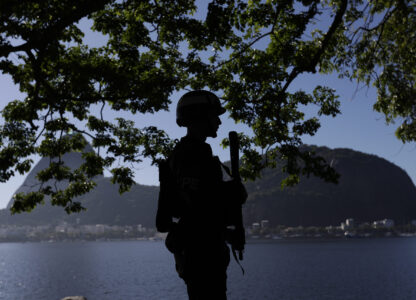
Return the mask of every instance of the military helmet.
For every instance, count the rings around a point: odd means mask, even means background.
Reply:
[[[212,113],[219,115],[223,114],[225,110],[221,105],[219,98],[213,93],[208,91],[202,90],[196,90],[187,93],[182,96],[178,102],[177,106],[176,115],[176,121],[179,126],[187,126],[191,122],[205,117]]]

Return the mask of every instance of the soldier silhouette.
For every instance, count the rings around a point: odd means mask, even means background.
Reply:
[[[217,137],[217,131],[221,123],[219,116],[225,112],[217,96],[210,92],[202,90],[188,92],[182,96],[177,105],[177,125],[187,127],[187,134],[178,143],[169,158],[159,164],[160,190],[156,224],[158,231],[168,233],[166,240],[166,246],[174,255],[177,274],[186,282],[188,295],[190,300],[212,299],[219,300],[226,299],[226,272],[230,259],[230,251],[226,242],[231,243],[233,249],[244,250],[244,232],[229,238],[230,232],[226,225],[233,225],[229,216],[233,209],[233,203],[239,203],[241,212],[241,205],[247,198],[246,191],[240,180],[223,181],[221,163],[217,157],[213,156],[211,148],[205,141],[207,137]],[[235,238],[243,235],[243,240]]]

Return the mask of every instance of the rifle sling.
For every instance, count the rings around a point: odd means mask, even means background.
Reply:
[[[232,245],[231,249],[232,247],[232,253],[235,260],[240,267],[242,271],[243,277],[245,273],[245,271],[243,267],[240,262],[240,261],[237,256],[236,251]],[[241,253],[240,254],[241,256]]]
[[[245,271],[242,265],[241,264],[236,252],[236,251],[232,245],[232,253],[235,260],[241,269],[244,276],[245,272]],[[218,160],[220,164],[223,168],[229,177],[230,176],[232,179],[233,177],[231,173],[230,168],[224,164],[218,159]],[[242,257],[242,253],[240,253],[240,257]]]

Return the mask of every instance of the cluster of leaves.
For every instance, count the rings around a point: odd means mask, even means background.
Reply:
[[[143,114],[167,110],[172,92],[187,89],[210,89],[220,95],[235,122],[245,123],[253,129],[254,136],[240,135],[243,154],[242,176],[253,179],[266,167],[275,167],[278,160],[283,162],[283,169],[289,175],[282,184],[296,184],[300,175],[314,175],[337,182],[338,175],[324,160],[313,153],[300,151],[303,135],[314,135],[319,128],[319,117],[323,115],[335,116],[340,112],[338,97],[333,89],[319,85],[310,93],[301,90],[290,91],[291,84],[300,74],[320,72],[325,73],[337,72],[340,76],[375,85],[380,93],[375,108],[385,114],[388,121],[405,118],[397,133],[403,141],[416,140],[415,69],[415,4],[410,1],[316,0],[265,0],[211,0],[203,17],[196,17],[197,7],[194,0],[84,0],[75,2],[67,0],[29,1],[4,0],[0,4],[0,70],[11,77],[25,95],[24,99],[10,101],[3,112],[4,123],[0,129],[0,181],[5,182],[16,172],[27,173],[32,164],[31,155],[36,154],[51,158],[51,166],[38,174],[39,190],[26,195],[17,195],[11,211],[16,212],[31,210],[48,195],[54,205],[64,206],[67,212],[78,211],[83,207],[74,198],[94,188],[93,178],[110,167],[114,182],[120,184],[120,192],[126,191],[133,183],[133,171],[125,164],[136,163],[149,156],[155,163],[172,149],[174,142],[161,130],[155,127],[139,129],[130,121],[121,118],[113,122],[103,119],[103,107]],[[78,23],[83,17],[93,20],[93,29],[109,38],[104,46],[94,48],[85,44]],[[84,150],[87,136],[96,152],[83,153],[86,162],[74,171],[61,160],[65,153]],[[301,108],[311,104],[319,106],[318,115],[306,120]],[[325,30],[314,29],[319,18],[330,20]],[[65,188],[53,188],[56,181],[69,183]],[[118,157],[125,165],[113,166]],[[97,112],[96,106],[101,106],[101,114]],[[259,42],[267,46],[257,47]]]

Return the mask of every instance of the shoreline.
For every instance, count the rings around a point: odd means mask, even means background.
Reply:
[[[399,234],[395,235],[391,235],[385,236],[381,235],[361,236],[350,237],[342,236],[314,237],[302,236],[290,237],[268,238],[246,238],[246,244],[278,243],[283,242],[333,242],[350,240],[377,239],[384,239],[388,238],[392,239],[407,238],[412,238],[416,237],[416,234]],[[165,238],[155,237],[148,238],[109,238],[87,239],[60,239],[38,240],[0,240],[0,244],[13,243],[63,243],[86,242],[132,242],[136,241],[155,242],[164,242]]]

